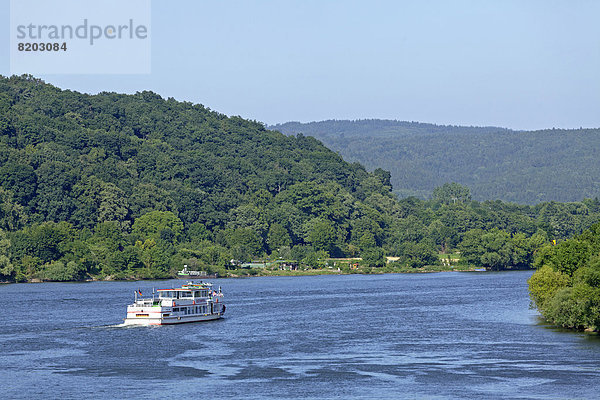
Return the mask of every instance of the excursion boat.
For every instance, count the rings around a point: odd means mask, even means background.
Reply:
[[[184,264],[184,268],[180,271],[178,271],[178,278],[182,278],[201,279],[209,278],[209,279],[218,277],[218,274],[209,275],[204,271],[200,271],[188,270],[188,266]]]
[[[226,308],[223,302],[223,295],[219,286],[218,291],[212,289],[212,283],[197,283],[189,282],[179,288],[157,289],[158,299],[153,291],[152,298],[143,298],[141,291],[135,291],[135,302],[127,306],[127,316],[124,320],[124,325],[163,325],[215,320],[222,317]]]

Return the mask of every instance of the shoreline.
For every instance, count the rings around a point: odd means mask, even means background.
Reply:
[[[516,271],[512,270],[493,271],[487,270],[483,271],[479,268],[474,267],[454,268],[438,268],[424,267],[411,270],[403,269],[391,270],[383,268],[368,271],[358,270],[347,271],[337,270],[326,270],[320,269],[291,271],[287,270],[250,270],[246,273],[227,273],[227,275],[213,277],[187,277],[173,276],[162,278],[155,278],[131,277],[124,279],[115,279],[112,277],[99,278],[93,277],[81,280],[63,281],[42,280],[38,278],[34,278],[30,280],[18,282],[14,281],[6,281],[0,282],[0,284],[8,284],[25,283],[29,284],[52,283],[74,283],[97,282],[116,282],[121,281],[126,282],[152,280],[171,280],[176,279],[183,280],[212,279],[232,279],[241,278],[291,276],[294,277],[328,275],[371,275],[394,274],[422,274],[446,272],[491,272]],[[525,270],[535,270],[533,268]]]

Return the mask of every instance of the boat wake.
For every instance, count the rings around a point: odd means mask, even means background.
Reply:
[[[120,323],[121,324],[107,325],[100,326],[100,328],[129,328],[140,327],[144,325],[134,325],[130,324]]]

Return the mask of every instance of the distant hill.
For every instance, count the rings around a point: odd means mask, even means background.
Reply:
[[[517,131],[494,127],[476,127],[446,126],[413,122],[386,120],[330,120],[310,123],[290,122],[269,127],[287,134],[303,133],[317,138],[351,162],[358,161],[370,169],[381,168],[391,172],[394,191],[402,197],[413,195],[426,198],[430,196],[434,188],[448,182],[456,182],[470,187],[474,200],[498,199],[512,202],[532,204],[547,201],[579,201],[585,198],[594,198],[600,194],[600,129]]]

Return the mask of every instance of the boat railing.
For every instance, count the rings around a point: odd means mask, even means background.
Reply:
[[[158,299],[148,298],[139,298],[135,301],[137,305],[148,306],[158,305],[159,304],[159,300]]]

